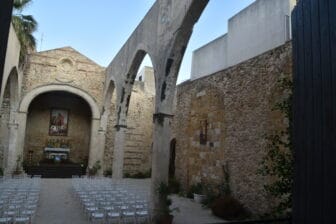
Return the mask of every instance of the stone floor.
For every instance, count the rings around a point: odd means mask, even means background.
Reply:
[[[72,190],[71,179],[42,179],[41,184],[41,190],[40,201],[34,223],[37,224],[87,224],[89,223],[86,219],[78,201],[75,201],[73,195]]]
[[[42,179],[40,202],[35,219],[34,224],[86,224],[90,223],[86,219],[78,201],[74,200],[71,183],[71,179]],[[192,224],[215,223],[223,222],[223,220],[219,219],[212,215],[208,209],[204,209],[201,205],[196,203],[190,199],[183,198],[173,195],[172,198],[172,207],[178,207],[180,212],[174,212],[174,224]]]
[[[201,204],[197,203],[196,203],[191,199],[186,198],[177,196],[177,195],[170,196],[172,200],[172,204],[171,208],[178,208],[179,211],[173,211],[174,219],[173,223],[176,224],[195,224],[216,223],[225,223],[225,221],[213,215],[212,214],[210,210],[208,209],[203,208]]]

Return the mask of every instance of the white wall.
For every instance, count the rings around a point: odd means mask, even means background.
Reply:
[[[191,72],[193,79],[199,78],[205,74],[211,74],[221,70],[225,67],[227,67],[227,53],[226,55],[227,49],[227,34],[220,37],[193,52],[192,61],[192,65]]]
[[[152,93],[150,94],[155,95],[155,82],[154,71],[152,67],[144,66],[137,75],[136,80],[139,81],[141,76],[141,81],[144,82],[144,86],[145,90],[147,93]]]
[[[259,55],[267,51],[282,45],[290,39],[290,18],[291,12],[295,5],[296,0],[256,0],[255,2],[231,18],[228,23],[228,33],[222,36],[193,52],[193,59],[191,73],[191,79],[193,80],[204,76],[209,75]]]

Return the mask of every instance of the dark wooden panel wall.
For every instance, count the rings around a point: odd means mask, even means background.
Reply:
[[[13,2],[13,0],[0,0],[0,91],[1,89],[3,72],[5,60],[8,37],[10,24],[12,12]]]
[[[294,223],[311,224],[331,224],[336,223],[336,0],[299,0],[292,17],[293,33],[294,77],[294,128],[295,168],[293,218]]]

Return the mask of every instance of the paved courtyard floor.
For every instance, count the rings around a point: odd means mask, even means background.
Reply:
[[[171,208],[173,208],[177,207],[180,211],[175,211],[173,212],[174,218],[174,224],[197,224],[224,223],[225,221],[213,215],[212,216],[211,210],[202,207],[202,205],[198,203],[196,203],[191,199],[186,198],[177,196],[178,195],[175,195],[171,196],[172,201],[172,205]]]
[[[86,219],[78,201],[74,199],[72,188],[71,179],[42,179],[41,184],[41,190],[40,201],[34,223],[37,224],[86,224],[90,223]],[[217,218],[211,214],[210,210],[202,208],[200,204],[195,203],[193,200],[179,197],[173,194],[172,199],[173,202],[172,207],[178,207],[180,211],[178,212],[174,212],[174,224],[192,224],[215,223],[223,222],[223,220]],[[145,183],[150,185],[150,179]]]
[[[74,199],[72,188],[71,179],[42,179],[41,184],[41,188],[40,201],[34,223],[39,224],[87,224],[89,223],[86,219],[78,201]]]

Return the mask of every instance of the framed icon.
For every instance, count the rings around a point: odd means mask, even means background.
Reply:
[[[68,132],[68,121],[69,119],[68,114],[68,110],[62,109],[51,109],[50,116],[49,135],[54,136],[67,136]]]

